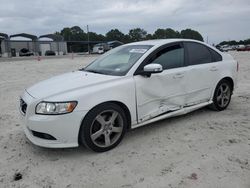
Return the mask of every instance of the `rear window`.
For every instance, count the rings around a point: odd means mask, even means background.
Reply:
[[[186,45],[188,53],[189,65],[195,65],[209,63],[213,61],[212,58],[212,56],[210,52],[207,47],[201,44],[193,42],[186,42]]]
[[[222,56],[218,53],[212,49],[210,47],[209,49],[213,59],[213,63],[214,62],[222,61]]]

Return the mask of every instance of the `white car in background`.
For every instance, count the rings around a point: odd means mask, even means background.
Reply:
[[[82,144],[97,152],[110,150],[119,144],[127,130],[163,119],[184,114],[203,107],[209,106],[218,111],[226,109],[229,104],[236,83],[238,64],[229,54],[222,53],[213,47],[199,41],[180,39],[160,40],[145,41],[127,44],[113,49],[90,64],[86,68],[51,78],[41,82],[25,90],[20,99],[20,110],[24,123],[24,129],[27,137],[34,144],[45,147],[56,148],[75,147]]]
[[[227,52],[231,50],[233,50],[233,46],[226,45],[222,45],[224,46],[220,46],[222,47],[220,48],[222,52]]]
[[[94,45],[92,52],[93,53],[102,54],[109,50],[110,49],[108,45],[109,44],[104,43],[101,43]]]

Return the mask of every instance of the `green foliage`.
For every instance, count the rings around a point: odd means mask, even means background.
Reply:
[[[71,51],[78,52],[87,51],[88,49],[86,43],[87,40],[89,35],[90,46],[91,50],[94,44],[93,41],[97,43],[108,41],[112,41],[117,40],[126,43],[145,40],[159,39],[176,38],[183,38],[194,39],[198,40],[203,41],[203,39],[201,35],[198,31],[196,31],[189,29],[183,30],[180,32],[174,30],[170,28],[163,29],[161,28],[157,29],[153,34],[148,34],[147,31],[141,28],[136,28],[129,30],[129,33],[127,34],[122,33],[121,31],[116,28],[109,31],[104,35],[93,32],[86,33],[81,27],[77,26],[72,26],[74,27],[67,27],[63,28],[60,32],[55,32],[55,34],[61,35],[63,36],[65,41],[68,41],[68,51],[71,52]]]
[[[180,38],[181,36],[179,32],[177,31],[172,30],[174,29],[168,28],[164,31],[166,32],[166,37],[169,38]]]
[[[84,33],[84,31],[78,26],[74,26],[70,28],[72,34],[75,35],[80,35]]]
[[[130,38],[131,41],[139,41],[144,40],[146,39],[147,31],[143,30],[145,29],[139,28],[135,28],[130,30],[129,29],[129,34],[128,34]]]
[[[101,35],[103,34],[98,34],[94,32],[89,32],[89,39],[92,41],[105,41],[106,40],[105,36]]]
[[[122,32],[117,29],[111,29],[110,31],[106,33],[106,40],[109,41],[117,40],[120,41],[124,41],[124,36],[125,36]]]
[[[151,40],[155,38],[154,37],[152,34],[147,34],[146,37],[147,40]]]
[[[157,29],[153,34],[148,34],[144,29],[140,28],[136,28],[129,30],[129,33],[127,34],[122,33],[120,30],[116,29],[112,29],[105,34],[107,35],[98,34],[94,32],[89,32],[89,37],[90,41],[110,41],[117,40],[126,43],[144,40],[158,39],[177,38],[181,38],[194,39],[198,40],[203,41],[203,38],[199,32],[191,29],[187,29],[183,30],[180,32],[174,30],[170,28],[163,29],[161,28]],[[65,41],[87,41],[88,39],[87,33],[86,33],[78,26],[77,26],[70,27],[66,27],[61,30],[61,32],[56,32],[56,34],[61,34],[64,38]]]
[[[166,29],[158,29],[154,32],[153,37],[155,39],[162,39],[175,38],[179,38],[181,37],[179,32],[177,31],[172,30],[174,29],[168,28]]]
[[[165,39],[166,38],[166,34],[165,29],[158,29],[154,32],[153,37],[155,39]]]
[[[203,38],[199,32],[191,29],[184,29],[186,30],[182,30],[180,34],[182,38],[189,39],[193,39],[201,41],[204,41]]]
[[[168,29],[158,29],[154,32],[153,37],[155,39],[163,39],[174,38],[178,38],[193,39],[203,41],[203,38],[199,32],[191,29],[187,29],[183,30],[180,32],[174,30],[170,28],[166,28]]]
[[[76,26],[69,28],[70,27],[63,28],[63,31],[62,29],[60,33],[64,38],[64,40],[69,41],[78,41],[85,40],[87,39],[86,34],[80,27]]]

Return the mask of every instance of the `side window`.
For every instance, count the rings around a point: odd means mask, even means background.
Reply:
[[[213,62],[223,61],[222,60],[222,56],[217,52],[212,49],[209,48],[210,51],[213,58]]]
[[[157,53],[155,57],[150,61],[152,63],[161,64],[164,70],[167,69],[182,67],[184,64],[184,49],[181,45],[177,44],[179,45],[174,45],[170,47],[165,48],[165,49]]]
[[[193,42],[187,42],[186,44],[188,53],[189,65],[195,65],[208,63],[213,62],[211,54],[208,48],[205,46],[201,44]]]

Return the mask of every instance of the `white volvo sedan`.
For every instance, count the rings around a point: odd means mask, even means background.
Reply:
[[[231,96],[236,84],[238,64],[229,54],[225,54],[206,44],[195,40],[175,39],[145,41],[127,44],[116,48],[110,51],[91,63],[86,68],[54,77],[36,84],[25,90],[20,99],[20,110],[24,125],[25,134],[32,143],[44,147],[54,148],[75,147],[82,144],[96,152],[108,151],[118,145],[128,129],[134,128],[166,118],[184,114],[203,107],[208,106],[218,111],[226,109],[230,102]]]

